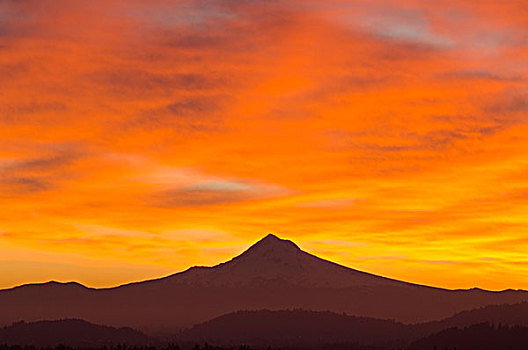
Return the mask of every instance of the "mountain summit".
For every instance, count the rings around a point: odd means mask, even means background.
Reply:
[[[366,273],[345,267],[320,258],[301,250],[296,244],[289,240],[282,239],[272,234],[268,234],[241,254],[227,262],[211,267],[194,267],[186,271],[164,278],[174,283],[180,283],[192,285],[226,287],[238,287],[263,286],[271,284],[281,284],[308,287],[329,287],[333,288],[392,285],[406,285],[406,283]]]
[[[254,244],[241,255],[250,254],[278,255],[281,254],[295,254],[301,250],[293,241],[282,239],[272,234],[269,234]]]
[[[303,253],[297,245],[291,241],[282,239],[272,234],[269,234],[261,239],[241,254],[230,261],[226,263],[218,265],[219,266],[229,263],[255,263],[268,265],[281,262],[286,264],[288,261],[295,260],[297,256]]]

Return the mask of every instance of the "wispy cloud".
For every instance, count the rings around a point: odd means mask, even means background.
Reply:
[[[174,189],[169,189],[155,195],[155,202],[157,205],[169,207],[214,205],[225,204],[250,200],[255,199],[267,198],[284,194],[286,191],[280,187],[260,184],[236,181],[214,180],[215,181],[199,182]]]

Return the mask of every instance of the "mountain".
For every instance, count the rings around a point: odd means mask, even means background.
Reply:
[[[310,310],[345,312],[352,315],[391,319],[410,323],[436,320],[450,316],[457,312],[494,304],[511,304],[528,300],[528,292],[510,290],[499,292],[491,292],[478,289],[464,290],[449,290],[413,284],[373,275],[339,265],[322,259],[301,250],[292,242],[269,234],[240,255],[227,262],[211,267],[194,267],[182,272],[159,279],[123,285],[115,288],[99,289],[88,288],[77,283],[61,283],[53,282],[25,285],[0,291],[0,323],[5,325],[18,320],[32,321],[45,319],[80,318],[96,323],[117,326],[128,326],[150,332],[171,332],[183,327],[188,327],[224,314],[240,310],[281,309],[300,308]]]
[[[282,239],[270,234],[265,237],[240,255],[225,263],[212,267],[194,267],[184,273],[171,276],[167,279],[177,278],[178,283],[183,282],[190,285],[209,287],[258,287],[268,285],[272,283],[286,283],[307,288],[342,288],[362,286],[370,286],[374,287],[383,286],[404,286],[410,284],[377,276],[348,268],[317,257],[303,251],[291,241]]]
[[[74,319],[67,320],[45,321],[40,321],[32,323],[18,322],[6,327],[0,329],[0,344],[25,346],[46,347],[62,345],[84,348],[91,347],[101,347],[107,345],[116,345],[120,344],[135,345],[148,345],[151,341],[147,336],[140,332],[129,328],[118,328],[96,325],[82,320]]]

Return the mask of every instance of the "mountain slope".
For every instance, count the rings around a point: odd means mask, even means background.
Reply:
[[[128,326],[152,332],[169,331],[199,323],[230,312],[242,310],[269,309],[273,310],[297,308],[312,310],[343,312],[353,315],[392,319],[404,322],[418,322],[442,319],[460,311],[493,304],[510,304],[528,300],[528,293],[523,291],[492,292],[475,289],[454,291],[406,283],[347,268],[319,258],[300,250],[294,243],[268,235],[240,255],[225,263],[212,267],[196,267],[164,278],[125,285],[107,289],[90,289],[76,283],[51,283],[28,285],[0,291],[0,324],[7,324],[19,320],[31,321],[45,319],[70,318],[81,318],[96,323],[117,326]]]

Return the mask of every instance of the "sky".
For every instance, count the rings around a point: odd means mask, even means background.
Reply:
[[[208,1],[186,0],[0,0],[0,288],[47,280],[76,281],[100,288],[165,275],[196,265],[214,265],[234,257],[269,232],[294,241],[305,251],[356,269],[403,280],[447,288],[528,289],[528,7],[526,1],[306,0],[214,0]]]

